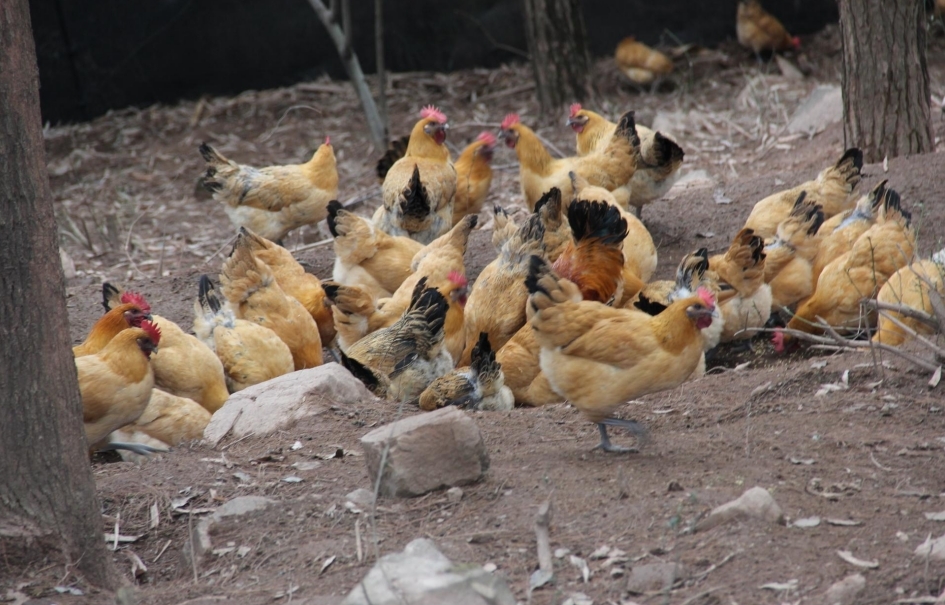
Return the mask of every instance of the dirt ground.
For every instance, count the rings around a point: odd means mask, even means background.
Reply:
[[[344,494],[370,485],[358,441],[365,433],[402,413],[393,402],[338,406],[270,437],[180,448],[139,465],[101,459],[93,464],[107,530],[140,537],[112,555],[143,604],[284,603],[336,604],[370,568],[376,555],[397,551],[415,537],[429,537],[455,562],[495,565],[521,601],[528,600],[528,577],[537,567],[533,521],[540,502],[553,502],[552,545],[589,560],[591,576],[586,584],[566,556],[556,560],[556,582],[532,594],[531,603],[560,603],[581,592],[597,603],[659,603],[676,605],[815,603],[828,586],[852,573],[863,573],[868,586],[856,603],[876,604],[940,594],[945,586],[945,565],[916,558],[912,551],[929,536],[945,534],[945,527],[923,515],[945,509],[943,387],[929,389],[929,376],[892,357],[875,361],[869,354],[806,352],[780,358],[761,340],[750,353],[726,353],[708,377],[629,403],[621,412],[647,425],[651,438],[637,455],[613,456],[590,450],[597,442],[597,430],[568,405],[474,415],[486,440],[492,464],[487,476],[454,504],[440,492],[410,500],[381,499],[374,516],[345,509]],[[189,328],[198,275],[216,273],[234,230],[215,201],[195,197],[194,184],[202,166],[196,147],[205,139],[236,160],[257,165],[300,161],[329,133],[338,153],[342,198],[365,215],[376,206],[379,193],[371,160],[378,155],[367,139],[355,97],[345,83],[321,81],[282,89],[113,113],[88,124],[46,128],[48,159],[64,248],[77,268],[66,289],[72,336],[79,343],[100,313],[100,284],[107,279],[143,291],[159,314]],[[679,71],[676,85],[657,93],[635,91],[621,82],[607,61],[596,65],[597,105],[612,115],[635,107],[640,124],[667,115],[686,154],[685,171],[704,170],[708,179],[694,180],[644,209],[644,220],[659,247],[658,277],[669,277],[682,255],[699,246],[723,250],[758,198],[812,177],[843,153],[843,133],[838,123],[812,136],[786,135],[785,122],[817,84],[838,82],[839,37],[834,27],[804,42],[807,54],[796,62],[810,74],[802,80],[783,77],[774,65],[761,66],[735,46],[705,52]],[[574,147],[562,115],[541,122],[524,65],[451,74],[403,74],[392,77],[391,120],[396,133],[407,132],[421,103],[438,103],[451,119],[451,140],[458,148],[514,110],[565,153]],[[887,177],[920,227],[919,252],[925,256],[945,243],[945,206],[941,203],[945,152],[866,166],[861,191]],[[188,496],[186,510],[210,509],[237,495],[274,497],[279,505],[214,529],[213,544],[238,548],[193,567],[183,553],[192,515],[175,513],[172,501]],[[707,511],[755,486],[769,489],[790,521],[817,516],[822,522],[811,529],[740,520],[699,534],[688,531]],[[53,561],[36,563],[0,583],[42,603],[92,603],[97,597],[58,595],[53,586],[85,586]],[[627,576],[632,566],[663,561],[685,565],[673,589],[641,595],[627,594]],[[290,236],[286,243],[319,278],[330,278],[333,256],[322,225]],[[490,202],[521,208],[514,154],[499,150]],[[471,278],[494,257],[486,213],[466,255]],[[938,37],[929,49],[932,94],[945,97],[945,43]],[[589,556],[602,546],[623,550],[627,561],[609,564]],[[878,564],[860,569],[840,559],[838,550]],[[945,138],[945,115],[933,108],[938,147]],[[848,388],[817,395],[823,384],[838,383],[848,370]],[[129,552],[137,555],[149,569],[135,579]],[[357,559],[356,531],[362,537],[364,557]],[[349,455],[325,459],[340,446]],[[153,505],[160,523],[151,527]]]

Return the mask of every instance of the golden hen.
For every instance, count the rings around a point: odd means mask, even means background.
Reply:
[[[636,40],[632,35],[621,40],[618,44],[615,51],[615,61],[619,70],[626,75],[631,82],[638,85],[646,85],[653,84],[673,71],[674,65],[671,59],[664,54]]]
[[[753,51],[760,60],[762,52],[794,50],[800,48],[800,41],[798,37],[790,35],[780,21],[762,8],[759,0],[739,0],[736,18],[736,27],[737,39],[741,45]]]
[[[435,379],[421,394],[418,399],[419,408],[428,411],[451,405],[477,410],[506,411],[513,409],[514,401],[512,393],[504,383],[504,377],[501,365],[497,362],[486,333],[481,333],[476,345],[472,351],[472,361],[470,367],[458,368],[445,375]]]
[[[930,259],[919,260],[893,274],[880,290],[877,296],[877,301],[887,305],[902,306],[919,311],[930,317],[938,317],[940,323],[945,305],[945,248],[932,255]],[[893,319],[897,320],[919,335],[928,335],[934,332],[928,323],[893,310],[883,310],[879,314],[876,332],[872,338],[873,342],[899,346],[912,338],[911,334],[898,325]]]

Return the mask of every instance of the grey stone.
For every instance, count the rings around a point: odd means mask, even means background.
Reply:
[[[275,500],[260,496],[240,496],[232,499],[217,508],[211,517],[212,521],[219,521],[227,517],[244,515],[255,511],[264,509],[275,502]]]
[[[204,439],[214,446],[228,434],[238,438],[251,433],[262,436],[290,426],[302,418],[317,415],[326,411],[325,401],[346,404],[376,399],[359,380],[339,364],[333,362],[315,368],[297,371],[253,386],[231,395],[223,407],[215,412],[204,432]]]
[[[682,579],[684,571],[683,566],[675,563],[653,563],[633,567],[628,579],[627,590],[633,594],[642,594],[653,591],[668,590],[678,580]]]
[[[376,484],[385,450],[389,446],[380,484],[380,494],[403,497],[418,496],[439,488],[470,484],[478,480],[489,467],[489,459],[482,436],[474,419],[453,405],[433,412],[418,414],[378,428],[361,438],[371,483]]]
[[[858,595],[866,588],[866,581],[863,575],[856,573],[848,576],[830,586],[824,595],[821,601],[822,605],[855,605]]]
[[[418,539],[408,543],[403,552],[384,555],[343,601],[341,605],[466,605],[515,605],[516,601],[504,579],[499,576],[490,574],[477,565],[458,566],[453,564],[428,539]]]
[[[464,491],[458,487],[453,487],[447,490],[447,497],[449,502],[453,503],[457,503],[461,501],[464,495]]]
[[[349,502],[364,510],[368,509],[374,504],[374,496],[372,491],[364,488],[359,488],[347,494],[345,497],[346,502]]]
[[[277,501],[259,496],[241,496],[232,499],[217,508],[211,516],[203,518],[194,526],[190,536],[185,542],[182,551],[186,569],[190,569],[192,553],[199,562],[213,550],[210,531],[214,524],[228,517],[240,516],[256,511],[264,509]]]
[[[724,504],[713,509],[707,518],[698,523],[695,529],[697,531],[703,531],[732,520],[740,518],[756,518],[772,523],[785,524],[784,516],[781,508],[766,489],[756,486],[746,491],[737,499]]]
[[[808,134],[821,132],[828,126],[842,120],[843,114],[842,94],[840,86],[826,85],[820,85],[815,88],[804,102],[798,107],[787,126],[787,132]]]

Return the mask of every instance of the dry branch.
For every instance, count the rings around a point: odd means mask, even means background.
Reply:
[[[330,9],[326,7],[322,0],[309,0],[310,4],[325,27],[337,50],[364,109],[373,141],[379,149],[384,149],[386,145],[385,128],[368,86],[358,58],[351,45],[351,36],[350,9],[349,0],[332,0]],[[339,11],[341,24],[339,25]]]

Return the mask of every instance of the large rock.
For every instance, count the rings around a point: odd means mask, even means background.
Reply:
[[[822,132],[827,126],[839,122],[843,116],[842,94],[840,86],[822,85],[816,87],[805,101],[798,107],[787,126],[788,132],[806,134]]]
[[[703,531],[735,519],[748,518],[760,519],[764,521],[783,525],[785,521],[782,509],[766,489],[756,486],[746,491],[737,499],[719,506],[712,510],[709,516],[696,525],[695,531]]]
[[[478,566],[454,566],[428,539],[416,539],[408,544],[402,552],[382,556],[364,578],[348,595],[340,605],[515,605],[516,601],[503,578],[490,574]]]
[[[222,408],[215,412],[204,432],[204,439],[215,445],[228,434],[238,438],[250,433],[266,435],[291,425],[302,418],[319,414],[327,410],[325,402],[348,404],[375,398],[350,372],[337,363],[329,363],[316,368],[297,371],[253,386],[231,395]]]
[[[433,412],[413,416],[375,429],[361,439],[372,485],[376,483],[385,449],[390,445],[380,487],[380,494],[405,497],[418,496],[439,488],[468,484],[477,481],[488,468],[489,460],[482,436],[474,420],[464,412],[452,405]]]

